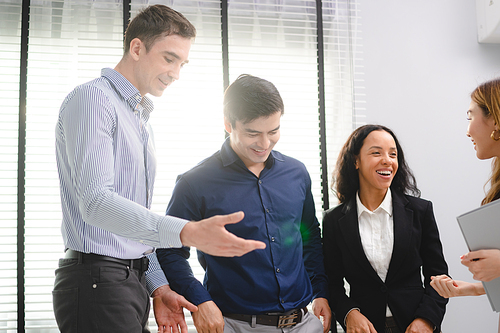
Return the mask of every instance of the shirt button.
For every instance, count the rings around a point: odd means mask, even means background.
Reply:
[[[280,273],[280,269],[278,267],[276,270],[277,273]]]
[[[266,208],[266,213],[269,213],[269,209]]]
[[[262,184],[262,181],[260,180],[257,182],[260,184]]]
[[[281,299],[281,303],[285,303],[285,300],[283,299]]]
[[[93,284],[92,288],[93,286],[93,289],[95,289],[97,288],[97,284]]]
[[[275,241],[275,237],[271,237],[271,242],[274,242]]]

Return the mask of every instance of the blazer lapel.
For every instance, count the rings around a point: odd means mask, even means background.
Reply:
[[[386,279],[388,283],[396,275],[398,270],[404,262],[405,257],[406,257],[411,246],[415,246],[414,242],[411,242],[413,227],[413,212],[410,208],[406,208],[408,201],[401,192],[392,191],[393,201],[394,240],[394,243],[392,255]]]
[[[342,211],[345,215],[339,219],[339,227],[348,249],[352,256],[365,271],[370,276],[381,281],[378,275],[371,265],[364,252],[362,245],[360,236],[356,205],[356,198],[354,197],[344,206]]]

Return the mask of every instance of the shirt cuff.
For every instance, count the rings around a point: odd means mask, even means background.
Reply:
[[[167,215],[160,220],[158,224],[159,241],[160,245],[159,248],[178,248],[182,247],[182,243],[180,238],[180,234],[185,225],[189,222],[187,220]]]
[[[164,285],[168,285],[167,279],[159,263],[155,251],[147,256],[149,260],[148,270],[145,273],[146,283],[146,287],[148,292],[150,296],[156,289]]]

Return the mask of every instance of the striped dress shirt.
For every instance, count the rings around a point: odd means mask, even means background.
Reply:
[[[156,168],[155,152],[152,132],[148,120],[154,105],[149,98],[141,96],[137,88],[118,72],[106,67],[101,73],[101,77],[77,87],[63,100],[56,127],[56,157],[60,183],[62,214],[62,234],[65,247],[85,253],[92,253],[124,259],[135,259],[147,255],[150,260],[150,268],[146,274],[147,285],[150,293],[158,287],[167,283],[156,258],[154,248],[181,247],[180,233],[187,221],[173,217],[156,214],[150,211]]]

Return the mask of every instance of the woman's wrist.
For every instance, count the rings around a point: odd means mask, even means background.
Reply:
[[[474,288],[476,295],[484,295],[486,293],[483,285],[480,281],[479,283],[474,283]]]

